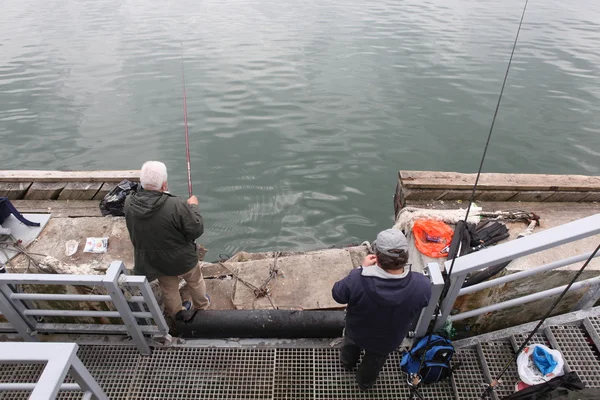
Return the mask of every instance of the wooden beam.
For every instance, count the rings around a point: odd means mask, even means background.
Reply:
[[[112,190],[116,187],[118,183],[116,182],[105,182],[97,192],[92,199],[93,200],[101,200]]]
[[[55,218],[80,217],[101,217],[102,215],[99,208],[99,202],[86,200],[85,201],[75,200],[64,201],[50,200],[16,200],[11,202],[21,213],[33,213],[50,214]]]
[[[24,199],[29,200],[56,200],[61,192],[65,188],[66,184],[65,182],[34,182],[30,187],[24,197]]]
[[[6,197],[10,200],[22,199],[29,188],[32,184],[32,182],[0,182],[0,197]]]
[[[110,171],[47,171],[25,170],[5,170],[0,172],[0,182],[115,182],[119,182],[126,179],[134,181],[139,181],[140,171],[136,170]]]
[[[548,191],[555,192],[559,191],[580,192],[600,192],[600,176],[564,175],[524,174],[482,173],[477,190],[527,191],[535,192]],[[467,190],[472,189],[477,174],[466,174],[451,172],[423,171],[400,171],[400,178],[403,189],[432,190],[439,189],[452,190]]]
[[[68,182],[58,197],[58,200],[92,200],[103,184],[99,182]]]

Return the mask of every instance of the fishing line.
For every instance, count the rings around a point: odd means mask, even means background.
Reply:
[[[516,47],[523,22],[528,3],[528,0],[526,0],[523,9],[520,21],[515,38],[504,78],[499,95],[498,101],[495,110],[489,132],[484,149],[476,178],[473,188],[464,220],[465,224],[466,224],[475,198],[476,190],[478,186],[483,166],[491,139],[493,131],[503,95]],[[448,282],[453,269],[458,253],[453,257],[448,274]]]
[[[528,3],[528,0],[526,0],[523,9],[505,74],[489,131],[474,184],[466,213],[464,219],[466,225],[474,201],[482,170],[489,146],[498,113],[515,51]],[[429,337],[426,347],[429,345],[433,331],[437,322],[442,303],[450,285],[450,279],[455,263],[460,251],[457,251],[452,259],[450,267],[445,280],[441,298],[436,306],[435,315],[432,326],[428,330],[427,334]],[[415,396],[422,398],[417,389],[421,382],[422,377],[418,375],[408,377],[407,381],[411,391],[410,400]],[[422,369],[424,363],[425,353],[421,360],[420,366],[418,372]]]
[[[187,98],[186,93],[185,74],[184,67],[183,46],[183,42],[181,45],[181,56],[182,74],[183,96],[184,123],[185,133],[186,154],[187,168],[188,186],[189,196],[191,197],[193,194],[192,184],[191,167],[190,156],[189,135],[187,117]]]

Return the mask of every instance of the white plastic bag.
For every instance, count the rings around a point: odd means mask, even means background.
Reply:
[[[559,351],[550,349],[546,346],[539,344],[532,344],[524,349],[517,359],[518,372],[520,377],[523,382],[529,385],[535,385],[544,383],[558,376],[564,375],[564,360],[562,355]],[[533,361],[532,357],[534,349],[539,346],[541,347],[546,351],[551,354],[554,359],[557,363],[557,365],[551,373],[544,375],[542,373],[536,366]]]
[[[86,239],[86,244],[83,252],[92,253],[107,253],[108,243],[108,239],[110,239],[106,237],[102,238],[96,238],[92,237]]]
[[[71,256],[72,256],[77,252],[79,244],[77,240],[70,240],[65,243],[65,255],[70,257]]]

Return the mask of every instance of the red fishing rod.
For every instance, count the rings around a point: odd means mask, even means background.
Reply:
[[[182,73],[183,95],[183,99],[184,121],[185,134],[186,154],[187,168],[188,186],[189,196],[191,197],[193,194],[192,184],[191,169],[190,154],[189,139],[189,135],[187,119],[187,108],[186,89],[184,68],[183,47],[182,43],[182,53],[181,57],[182,63]]]

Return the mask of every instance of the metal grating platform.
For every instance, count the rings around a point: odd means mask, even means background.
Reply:
[[[130,396],[133,398],[182,399],[271,399],[273,395],[273,385],[275,365],[274,349],[197,348],[196,348],[172,348],[174,349],[154,351],[151,356],[142,358],[131,386]]]
[[[265,344],[260,348],[253,344],[238,343],[235,347],[206,347],[206,343],[187,347],[158,348],[148,357],[140,355],[136,347],[124,345],[80,345],[78,356],[112,400],[175,399],[179,400],[238,399],[258,400],[325,399],[407,399],[410,394],[404,375],[399,368],[401,355],[398,351],[390,356],[373,390],[364,393],[358,390],[354,373],[346,371],[339,362],[339,350],[316,342],[314,348],[301,341],[296,348],[294,343],[288,343],[282,348],[279,343]],[[455,342],[457,348],[454,364],[462,363],[451,379],[434,385],[424,386],[419,390],[426,400],[478,400],[483,390],[482,383],[488,383],[481,365],[487,365],[491,374],[496,375],[514,355],[514,344],[520,345],[532,327],[525,325]],[[562,352],[568,364],[589,387],[600,387],[600,355],[592,340],[596,332],[600,333],[599,309],[556,320],[544,333],[540,332],[533,337],[532,342],[546,344]],[[0,365],[0,382],[35,382],[43,369],[41,365]],[[513,362],[503,378],[504,383],[497,390],[498,399],[511,394],[518,379],[516,366]],[[28,392],[0,392],[0,400],[28,399]],[[81,393],[60,393],[58,400],[81,399]]]
[[[483,374],[477,351],[475,348],[464,348],[462,349],[457,349],[454,360],[454,364],[461,363],[460,367],[453,373],[453,380],[457,391],[460,395],[460,399],[471,400],[479,400],[483,390],[482,383],[487,382]]]
[[[273,398],[276,399],[286,400],[310,398],[314,398],[315,388],[314,380],[315,374],[314,367],[314,349],[277,349],[275,356],[275,367],[274,390]]]
[[[179,400],[224,399],[272,400],[289,399],[386,399],[408,398],[409,392],[404,376],[399,369],[400,353],[395,353],[390,356],[374,389],[368,392],[358,391],[353,372],[345,371],[339,362],[339,350],[334,348],[216,348],[182,347],[166,349],[155,349],[152,356],[142,357],[134,346],[99,346],[81,346],[78,354],[81,360],[111,399],[175,399]],[[0,382],[35,382],[42,372],[42,366],[21,365],[0,365]],[[450,381],[422,387],[421,392],[425,398],[440,400],[454,400],[454,394]],[[0,399],[28,399],[29,392],[0,392]],[[82,392],[62,392],[57,399],[81,399]]]
[[[37,380],[43,371],[43,365],[25,364],[0,364],[0,383],[29,383]],[[28,399],[30,392],[24,391],[13,391],[11,392],[0,392],[0,399],[7,400]]]
[[[514,353],[511,343],[507,340],[503,341],[493,341],[485,343],[481,343],[482,351],[491,374],[495,376],[500,373],[503,368],[511,359]],[[497,393],[500,398],[513,394],[515,385],[519,379],[516,364],[513,362],[502,378],[503,382],[496,390]]]
[[[600,358],[593,352],[591,340],[585,334],[584,328],[580,326],[565,325],[563,326],[552,326],[550,328],[566,361],[573,371],[577,373],[586,386],[596,388],[600,387]]]

